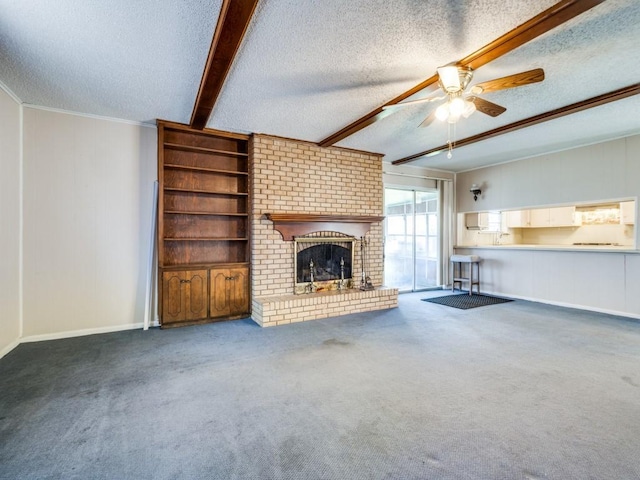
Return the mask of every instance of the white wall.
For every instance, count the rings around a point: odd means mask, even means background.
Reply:
[[[153,183],[157,177],[157,133],[153,127],[24,107],[24,241],[24,279],[23,334],[27,341],[130,328],[141,325],[143,320],[147,258],[152,209]]]
[[[457,197],[458,211],[497,210],[636,197],[640,196],[640,135],[603,143],[462,173],[457,176]],[[457,249],[461,253],[476,253],[482,257],[481,289],[487,292],[640,318],[640,253],[604,253],[503,250],[495,249]],[[475,203],[468,189],[473,182],[482,186],[482,196]]]
[[[493,248],[466,248],[456,249],[456,253],[479,255],[482,259],[480,279],[480,293],[488,293],[620,315],[640,319],[640,254],[608,253],[569,251],[516,250]]]
[[[511,209],[549,205],[557,205],[635,197],[640,196],[640,134],[616,140],[560,152],[461,173],[457,174],[457,204],[459,212]],[[482,187],[482,194],[475,203],[469,189],[474,182]]]
[[[16,345],[20,336],[20,122],[20,115],[21,105],[0,87],[0,253],[0,321],[0,358]]]

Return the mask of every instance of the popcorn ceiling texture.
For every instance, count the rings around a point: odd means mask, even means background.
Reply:
[[[208,125],[223,130],[256,132],[318,142],[433,75],[437,67],[461,59],[557,3],[557,0],[471,0],[465,1],[425,0],[324,0],[320,2],[303,1],[261,2]],[[547,75],[542,83],[485,94],[485,99],[508,108],[505,113],[495,118],[478,112],[455,126],[451,138],[457,141],[516,121],[639,82],[640,62],[636,61],[640,34],[640,0],[607,0],[571,21],[474,71],[473,84],[540,67]],[[445,154],[422,158],[411,165],[455,171],[460,171],[550,152],[640,132],[640,95],[615,102],[610,108],[602,107],[552,121],[493,139],[456,149],[451,160]],[[425,128],[417,126],[438,105],[431,103],[409,107],[389,115],[334,146],[384,153],[386,162],[447,144],[449,125],[438,121]],[[416,97],[429,95],[436,87],[419,92]]]
[[[397,289],[389,289],[366,292],[354,291],[350,293],[301,295],[294,296],[294,243],[283,240],[281,235],[264,215],[268,213],[293,213],[347,215],[383,215],[382,161],[380,155],[335,148],[322,148],[310,143],[254,134],[251,147],[252,249],[252,278],[253,318],[262,325],[272,325],[382,308],[397,306]],[[382,285],[383,271],[382,222],[374,223],[366,236],[368,264],[366,272],[376,287]],[[356,242],[355,250],[354,281],[358,285],[362,272],[360,242]]]
[[[184,0],[178,1],[130,0],[58,0],[50,2],[0,1],[0,80],[24,102],[29,104],[140,122],[152,123],[158,118],[188,123],[220,10],[221,0]]]
[[[218,130],[249,133],[256,132],[318,142],[433,75],[438,67],[463,58],[550,7],[559,0],[401,0],[333,0],[311,1],[260,1],[207,125]],[[0,0],[0,83],[27,104],[148,123],[160,119],[189,122],[222,2],[218,0],[159,1],[155,0],[76,0],[36,1]],[[507,112],[495,118],[478,113],[454,127],[453,141],[639,82],[638,41],[640,34],[640,0],[606,0],[573,20],[474,71],[473,84],[539,67],[545,69],[545,82],[487,94],[485,99],[507,107]],[[452,159],[443,154],[422,158],[411,165],[437,169],[461,171],[640,133],[640,94],[610,104],[456,149]],[[416,128],[436,105],[425,104],[404,108],[342,141],[336,146],[384,153],[386,162],[445,144],[448,139],[449,124],[435,122],[425,129]],[[436,90],[434,86],[414,95],[425,96]]]

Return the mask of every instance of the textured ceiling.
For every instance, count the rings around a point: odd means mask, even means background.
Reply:
[[[189,121],[220,9],[221,0],[188,0],[159,2],[155,0],[62,0],[48,1],[26,0],[0,0],[0,80],[22,101],[29,104],[143,122],[154,122],[157,117],[185,123]]]
[[[451,0],[261,0],[207,126],[236,132],[257,132],[318,142],[434,74],[437,67],[463,58],[554,4],[556,0],[519,1],[475,0],[462,2]],[[184,0],[180,2],[73,0],[50,2],[0,0],[0,80],[25,103],[146,122],[159,118],[188,123],[222,1]],[[640,78],[640,2],[636,0],[608,0],[597,7],[475,71],[474,83],[540,67],[546,72],[545,82],[484,95],[486,99],[507,107],[507,112],[494,119],[478,112],[457,124],[454,137],[460,139],[639,82]],[[459,171],[640,132],[640,95],[455,150],[452,160],[442,155],[419,159],[411,165]],[[447,127],[437,121],[427,128],[416,127],[436,104],[421,104],[401,110],[343,140],[337,145],[383,153],[387,162],[447,143]],[[433,88],[420,92],[417,97],[433,93]]]

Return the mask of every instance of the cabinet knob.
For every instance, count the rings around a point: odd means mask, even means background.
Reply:
[[[184,280],[180,280],[180,283],[191,283],[191,280],[186,280],[182,279]]]

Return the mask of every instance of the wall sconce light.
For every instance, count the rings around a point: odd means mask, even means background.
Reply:
[[[477,201],[478,195],[480,195],[482,192],[480,188],[477,184],[473,183],[470,189],[470,191],[473,195],[474,199],[474,201]]]

